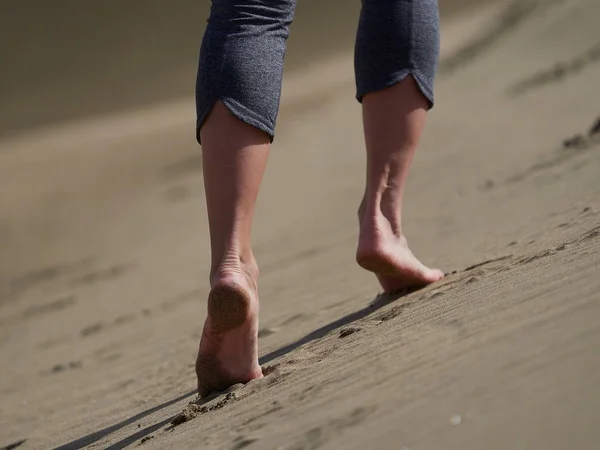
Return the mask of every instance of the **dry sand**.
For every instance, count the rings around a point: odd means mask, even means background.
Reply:
[[[600,134],[590,132],[600,115],[600,3],[596,0],[520,0],[495,3],[444,17],[443,56],[437,86],[437,100],[409,180],[404,227],[413,248],[423,260],[450,273],[444,281],[398,299],[378,296],[375,280],[352,262],[357,231],[355,212],[361,194],[364,160],[359,107],[353,99],[351,48],[339,50],[318,63],[288,72],[277,136],[258,205],[254,242],[261,269],[261,363],[270,368],[268,377],[195,404],[193,363],[204,315],[208,268],[208,244],[199,150],[194,141],[193,97],[175,98],[155,105],[31,128],[0,140],[0,447],[20,443],[18,449],[142,448],[279,449],[596,449],[600,439]]]

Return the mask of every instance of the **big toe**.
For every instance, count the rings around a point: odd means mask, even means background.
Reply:
[[[427,268],[424,274],[424,278],[428,281],[431,282],[435,282],[440,280],[444,278],[445,275],[443,271],[436,269]]]

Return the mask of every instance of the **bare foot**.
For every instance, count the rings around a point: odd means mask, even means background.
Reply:
[[[426,266],[417,259],[411,251],[404,236],[396,236],[389,230],[385,230],[386,226],[373,227],[362,227],[360,234],[356,257],[358,264],[363,268],[374,273],[386,293],[393,293],[408,288],[420,287],[438,281],[444,277],[443,272],[437,269],[433,269]]]
[[[204,327],[196,363],[196,371],[198,379],[198,392],[202,397],[214,391],[221,391],[237,383],[245,383],[263,376],[258,360],[258,300],[256,284],[251,276],[236,272],[227,274],[219,274],[213,283],[208,299],[208,314]]]

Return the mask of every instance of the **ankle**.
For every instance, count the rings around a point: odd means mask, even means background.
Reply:
[[[240,253],[232,251],[228,251],[218,259],[215,259],[211,267],[210,276],[210,281],[212,286],[217,280],[221,280],[225,278],[235,278],[241,276],[251,280],[255,283],[258,279],[259,275],[259,269],[255,257],[251,251]]]
[[[388,232],[398,238],[402,237],[401,214],[401,203],[398,198],[398,195],[392,195],[385,193],[377,195],[370,198],[366,196],[362,200],[358,210],[359,221],[361,234],[366,233]]]

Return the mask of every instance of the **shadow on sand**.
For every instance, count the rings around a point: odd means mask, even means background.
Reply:
[[[414,291],[404,291],[404,292],[392,295],[378,295],[368,306],[321,327],[311,332],[300,339],[292,343],[266,354],[259,359],[259,363],[263,365],[285,355],[306,344],[319,339],[333,331],[364,318],[383,307]],[[92,444],[125,427],[134,423],[139,420],[196,394],[195,389],[169,401],[148,409],[120,422],[77,439],[54,449],[55,450],[77,450]],[[171,422],[175,415],[138,431],[105,448],[109,450],[119,450],[127,447],[136,441],[144,438]],[[207,397],[207,401],[213,397]]]

